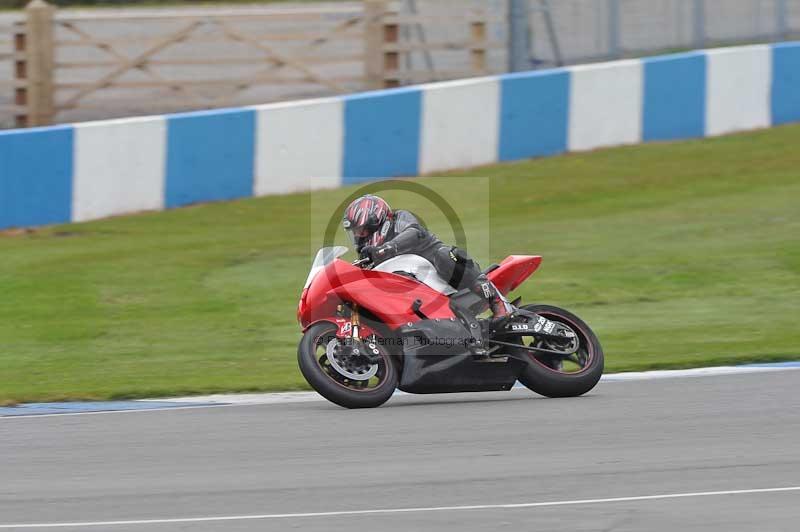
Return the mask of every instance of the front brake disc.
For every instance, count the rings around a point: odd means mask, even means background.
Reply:
[[[337,339],[332,339],[326,347],[326,356],[331,365],[337,373],[349,379],[359,381],[365,381],[370,379],[376,375],[378,370],[378,364],[372,362],[372,357],[361,351],[369,349],[369,353],[374,355],[374,351],[380,353],[374,343],[366,344],[360,341],[354,342],[353,346],[342,346]]]

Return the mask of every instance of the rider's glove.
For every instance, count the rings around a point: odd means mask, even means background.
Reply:
[[[378,264],[392,257],[396,254],[395,248],[390,244],[385,244],[381,246],[365,246],[361,251],[361,258],[369,258],[371,263]]]

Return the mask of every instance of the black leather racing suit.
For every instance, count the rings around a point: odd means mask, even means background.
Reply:
[[[380,230],[386,231],[386,240],[371,254],[375,265],[395,256],[403,254],[417,254],[432,263],[440,277],[458,291],[467,288],[487,302],[495,318],[499,320],[508,313],[506,305],[496,288],[481,271],[480,266],[464,251],[458,248],[446,245],[434,234],[427,230],[411,212],[402,210],[394,211],[393,219],[384,223]],[[473,349],[475,354],[486,354],[482,327],[470,327],[469,331],[475,343]],[[363,244],[358,243],[358,253],[362,254]]]
[[[463,250],[443,243],[437,236],[426,229],[413,213],[403,210],[395,210],[393,219],[387,228],[387,234],[382,248],[386,247],[391,248],[378,263],[401,254],[417,254],[433,264],[438,274],[456,290],[471,288],[479,295],[491,301],[498,297],[496,290],[481,272],[480,266]],[[489,288],[483,286],[488,284]]]

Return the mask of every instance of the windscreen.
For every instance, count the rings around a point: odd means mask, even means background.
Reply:
[[[318,251],[312,264],[311,270],[304,286],[304,289],[309,287],[316,275],[326,266],[339,257],[347,253],[348,248],[342,246],[324,247]]]

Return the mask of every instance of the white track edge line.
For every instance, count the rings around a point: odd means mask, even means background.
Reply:
[[[631,382],[632,381],[719,376],[779,372],[795,370],[800,370],[800,367],[782,366],[715,366],[678,370],[656,370],[640,372],[630,372],[614,373],[603,375],[600,381],[602,383]],[[231,405],[240,404],[244,405],[292,403],[319,400],[325,400],[315,392],[277,392],[258,394],[221,394],[153,399],[146,399],[141,401],[188,403],[199,402],[208,404],[218,403]],[[413,395],[398,391],[394,395]],[[512,391],[526,389],[518,385]]]
[[[153,412],[207,408],[285,404],[290,404],[306,402],[325,401],[323,397],[312,391],[303,392],[278,392],[258,394],[217,394],[205,396],[196,396],[144,399],[135,401],[145,405],[149,402],[170,403],[184,403],[179,406],[175,406],[121,410],[110,410],[83,412],[64,412],[45,414],[24,414],[9,416],[0,415],[0,422],[15,419],[46,418],[60,416],[99,415]],[[714,366],[679,370],[657,370],[641,372],[629,372],[606,374],[601,379],[601,383],[611,383],[669,379],[767,373],[800,370],[800,367],[786,366]],[[509,391],[527,391],[527,389],[518,385]],[[394,396],[412,395],[397,390]]]
[[[317,512],[228,516],[183,518],[80,522],[11,524],[0,524],[0,529],[63,528],[164,524],[213,522],[280,519],[375,515],[382,514],[420,513],[430,512],[517,509],[577,505],[602,504],[701,497],[800,491],[800,486],[786,487],[760,488],[733,490],[677,493],[667,494],[557,501],[520,503],[427,507]]]

